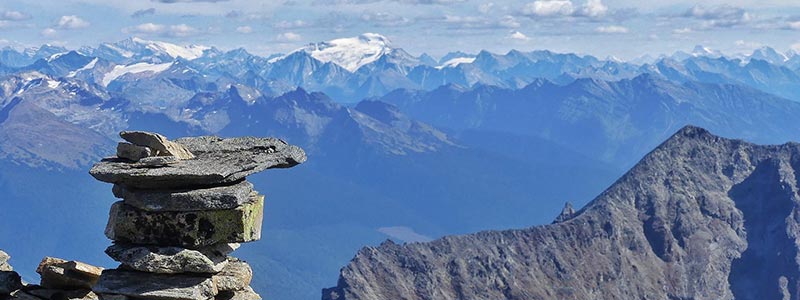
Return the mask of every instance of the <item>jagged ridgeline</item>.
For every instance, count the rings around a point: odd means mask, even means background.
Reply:
[[[567,207],[554,224],[518,230],[490,231],[468,235],[447,237],[431,242],[400,245],[390,242],[364,249],[343,269],[337,286],[323,291],[324,300],[411,299],[467,300],[507,299],[800,299],[800,272],[798,250],[800,243],[800,197],[798,193],[800,162],[800,143],[764,146],[714,136],[702,128],[685,127],[646,156],[624,176],[582,209],[573,213]]]
[[[105,235],[115,243],[105,251],[111,258],[121,263],[118,269],[104,269],[79,262],[48,257],[43,260],[36,272],[42,276],[40,285],[24,284],[7,263],[9,256],[0,251],[0,299],[105,299],[124,300],[128,299],[201,300],[218,299],[257,300],[262,298],[249,286],[254,273],[247,263],[229,255],[243,243],[261,239],[264,197],[256,192],[245,176],[271,168],[288,168],[304,162],[307,156],[303,150],[278,139],[247,137],[225,139],[208,136],[184,138],[172,141],[157,133],[126,130],[119,135],[127,142],[118,143],[116,156],[104,159],[89,171],[98,180],[114,184],[113,194],[123,200],[112,204]]]

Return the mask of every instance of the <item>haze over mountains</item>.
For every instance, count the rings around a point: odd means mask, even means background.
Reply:
[[[798,56],[763,48],[749,56],[734,58],[701,49],[640,64],[546,51],[465,54],[452,53],[438,61],[426,55],[413,56],[376,33],[312,44],[287,54],[259,57],[241,49],[224,52],[212,47],[176,45],[136,38],[74,50],[48,46],[20,51],[0,50],[0,194],[11,203],[0,211],[0,240],[14,256],[19,270],[29,270],[42,256],[54,254],[101,264],[110,262],[98,255],[107,243],[100,232],[110,200],[107,188],[93,182],[85,172],[94,161],[111,153],[121,129],[155,130],[172,138],[199,134],[277,136],[304,147],[310,156],[307,164],[293,170],[292,181],[277,175],[254,176],[251,181],[267,195],[264,240],[241,252],[265,280],[252,286],[272,299],[318,299],[320,289],[333,283],[339,270],[361,246],[375,244],[387,238],[409,242],[488,229],[519,228],[551,222],[567,200],[581,207],[654,147],[686,124],[697,124],[723,136],[745,138],[764,144],[800,140],[800,105],[795,98],[800,84]],[[63,241],[64,232],[86,232],[87,236]],[[21,237],[18,223],[28,226]]]

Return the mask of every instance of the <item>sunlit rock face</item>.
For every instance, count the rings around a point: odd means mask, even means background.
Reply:
[[[776,146],[763,146],[717,137],[699,127],[685,127],[645,157],[625,175],[581,210],[555,224],[518,230],[492,231],[468,235],[447,237],[432,242],[401,245],[389,242],[373,248],[365,248],[343,269],[337,286],[323,291],[323,299],[696,299],[754,299],[758,297],[797,299],[800,270],[798,263],[798,181],[797,172],[800,168],[800,144],[792,143]]]

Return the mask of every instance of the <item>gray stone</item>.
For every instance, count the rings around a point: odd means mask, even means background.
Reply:
[[[97,281],[103,269],[102,268],[75,261],[68,261],[56,258],[47,257],[42,260],[36,271],[41,275],[41,286],[50,289],[90,289]]]
[[[118,242],[148,245],[173,246],[196,249],[221,243],[236,243],[254,241],[260,239],[263,216],[263,195],[254,195],[252,200],[237,208],[228,210],[181,212],[150,212],[137,209],[120,201],[112,205],[108,225],[105,232],[107,237]]]
[[[250,266],[246,263],[236,258],[230,257],[227,266],[219,273],[212,277],[219,291],[232,291],[245,289],[249,286],[253,276],[253,272]]]
[[[262,300],[261,296],[256,293],[252,288],[248,286],[241,290],[231,291],[220,291],[219,295],[214,300]]]
[[[148,157],[140,159],[137,163],[132,166],[138,168],[164,167],[170,165],[176,164],[180,161],[177,157],[173,156],[156,156],[152,157]]]
[[[186,146],[197,157],[189,160],[183,160],[176,164],[158,168],[143,168],[129,163],[125,160],[111,158],[105,159],[94,165],[90,172],[97,180],[124,185],[131,188],[152,189],[163,189],[188,188],[202,186],[212,186],[239,181],[249,175],[271,168],[288,168],[304,162],[306,158],[305,152],[300,148],[275,138],[265,138],[245,137],[225,139],[217,137],[205,136],[203,137],[182,138],[175,141]]]
[[[23,287],[22,286],[21,278],[18,273],[11,271],[0,271],[0,296],[9,294]]]
[[[157,274],[133,271],[113,270],[105,270],[93,290],[96,294],[111,294],[122,295],[134,298],[159,299],[162,300],[190,300],[207,299],[215,297],[218,293],[217,288],[209,276],[191,275]]]
[[[195,156],[186,147],[178,143],[170,141],[162,135],[155,133],[140,131],[124,131],[120,133],[120,137],[133,144],[147,147],[153,150],[156,156],[174,156],[180,159],[191,159]]]
[[[154,155],[152,150],[149,147],[136,145],[128,143],[120,142],[117,147],[116,157],[127,159],[136,162],[140,160]]]
[[[106,253],[113,259],[134,270],[153,273],[173,274],[186,273],[218,273],[228,264],[227,255],[239,247],[239,244],[219,244],[196,250],[174,247],[145,246],[126,244],[115,244],[106,249]]]
[[[33,289],[26,291],[26,293],[43,299],[58,300],[100,300],[99,296],[94,293],[90,290],[65,290],[43,289]]]
[[[576,213],[571,203],[570,202],[566,202],[564,207],[561,212],[556,218],[553,222],[553,224],[558,223],[560,223],[568,220],[572,218]]]
[[[128,188],[121,185],[114,185],[113,192],[116,197],[124,199],[125,204],[147,211],[193,211],[233,209],[242,205],[251,199],[253,189],[253,185],[249,182],[245,180],[232,185],[209,188],[172,190],[143,190]]]

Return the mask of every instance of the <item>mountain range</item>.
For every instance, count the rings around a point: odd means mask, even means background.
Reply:
[[[92,181],[86,172],[93,162],[112,154],[120,129],[154,130],[171,138],[200,134],[275,136],[305,148],[310,160],[287,176],[279,171],[248,178],[267,195],[264,241],[241,251],[263,280],[252,284],[260,293],[274,299],[318,299],[320,290],[336,280],[337,271],[364,245],[376,244],[388,238],[398,242],[421,242],[452,234],[464,234],[486,229],[521,228],[550,222],[568,200],[581,207],[649,151],[686,124],[698,124],[726,137],[746,138],[763,144],[800,140],[800,104],[792,97],[797,71],[791,54],[781,61],[767,49],[746,57],[728,57],[706,52],[666,57],[640,64],[546,51],[471,54],[454,52],[438,60],[426,55],[412,56],[378,34],[311,44],[290,53],[261,57],[240,49],[225,51],[198,45],[182,46],[136,38],[73,50],[50,46],[18,51],[8,48],[0,51],[0,192],[7,200],[0,211],[0,243],[15,256],[15,267],[31,271],[42,257],[53,254],[109,266],[111,262],[101,255],[108,241],[95,228],[103,228],[111,199],[105,187]],[[67,232],[87,232],[85,236],[67,240]]]
[[[700,46],[689,53],[680,51],[670,56],[625,62],[614,59],[603,60],[592,56],[541,50],[526,52],[514,50],[502,55],[484,51],[475,54],[452,52],[437,61],[425,53],[416,57],[397,47],[387,38],[378,34],[368,33],[360,36],[310,44],[287,54],[276,54],[265,57],[254,55],[243,49],[223,51],[213,47],[197,45],[184,46],[135,38],[73,50],[47,45],[37,48],[18,50],[7,47],[0,51],[0,75],[33,70],[55,77],[74,77],[106,87],[123,91],[137,81],[149,81],[141,85],[149,85],[161,80],[171,81],[175,88],[192,92],[223,90],[233,84],[246,84],[269,96],[277,96],[300,87],[306,90],[324,92],[338,102],[352,103],[367,97],[380,96],[398,88],[430,90],[449,83],[467,87],[486,85],[516,89],[529,85],[540,78],[563,84],[578,78],[613,80],[629,79],[644,74],[650,74],[670,81],[741,84],[793,100],[800,89],[800,57],[793,52],[781,53],[769,47],[758,48],[751,55],[730,57]]]

